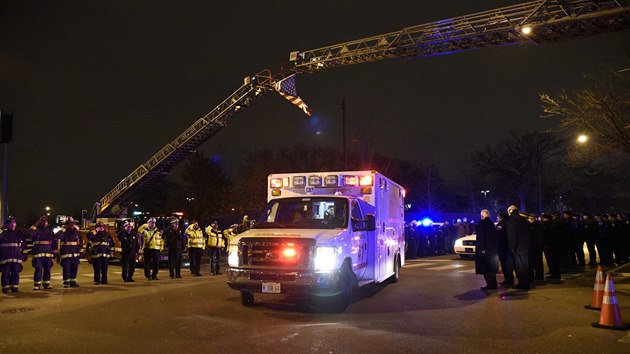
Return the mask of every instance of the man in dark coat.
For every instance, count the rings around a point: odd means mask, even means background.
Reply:
[[[481,220],[477,226],[476,237],[476,259],[475,268],[476,274],[483,274],[487,286],[481,287],[482,290],[490,290],[497,289],[496,272],[497,274],[499,266],[498,249],[498,234],[493,222],[491,221],[489,211],[485,209],[481,211]]]
[[[537,220],[535,215],[529,213],[527,220],[529,224],[530,240],[529,258],[528,258],[530,275],[530,285],[540,285],[544,284],[544,272],[543,255],[544,245],[543,226],[541,222]]]
[[[561,280],[560,263],[560,253],[561,248],[559,236],[555,227],[552,215],[548,214],[542,214],[542,224],[543,226],[542,231],[544,250],[544,254],[546,259],[550,274],[546,279],[556,280]]]
[[[509,218],[507,223],[508,245],[509,252],[511,255],[514,261],[516,276],[519,283],[515,287],[516,289],[527,290],[529,289],[529,266],[528,261],[530,241],[529,232],[529,228],[527,220],[519,214],[517,206],[511,205],[508,209]]]
[[[500,212],[497,217],[497,223],[496,227],[498,235],[498,255],[504,277],[504,281],[500,284],[506,287],[512,287],[514,284],[514,267],[513,260],[509,253],[507,242],[507,221],[509,217],[506,212]]]
[[[164,236],[168,249],[169,271],[170,279],[181,278],[181,266],[183,249],[185,248],[185,242],[184,237],[179,227],[179,219],[175,218],[172,218],[169,226],[164,230]]]
[[[137,235],[135,231],[133,231],[133,224],[128,221],[123,224],[123,230],[118,235],[122,247],[121,260],[122,277],[125,282],[134,282],[133,276],[135,271],[136,263],[136,258],[140,248],[140,243]]]

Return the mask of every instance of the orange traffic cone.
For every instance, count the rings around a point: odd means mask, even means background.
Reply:
[[[583,306],[587,309],[597,310],[601,310],[605,287],[605,283],[604,283],[602,267],[598,265],[595,281],[592,297],[592,301],[590,305]]]
[[[600,318],[599,322],[592,323],[593,327],[620,330],[625,330],[630,329],[630,325],[623,323],[619,309],[611,275],[607,274]]]

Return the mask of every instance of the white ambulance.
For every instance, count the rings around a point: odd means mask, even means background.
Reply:
[[[253,228],[235,237],[228,247],[228,286],[240,291],[243,305],[250,306],[254,301],[254,293],[312,295],[324,297],[334,297],[344,309],[351,301],[353,289],[372,283],[379,283],[389,279],[393,282],[398,281],[400,269],[404,264],[404,188],[376,171],[349,171],[343,172],[292,173],[273,174],[268,177],[268,205]]]

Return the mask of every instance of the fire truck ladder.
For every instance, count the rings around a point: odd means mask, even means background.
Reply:
[[[539,0],[440,21],[405,28],[399,31],[306,51],[290,53],[290,61],[294,63],[293,71],[297,73],[309,73],[334,67],[378,61],[386,59],[428,57],[494,46],[517,44],[540,44],[596,35],[602,33],[624,30],[630,27],[630,0]]]
[[[441,55],[493,46],[516,44],[540,44],[596,35],[601,33],[618,31],[630,28],[630,0],[540,0],[411,27],[394,32],[307,51],[291,53],[289,73],[272,74],[268,69],[245,79],[245,83],[213,110],[198,120],[182,134],[164,147],[120,182],[95,205],[92,215],[105,211],[118,213],[129,205],[140,190],[151,186],[170,172],[172,168],[192,153],[200,145],[225,126],[228,120],[267,91],[273,89],[275,83],[292,73],[312,73],[323,69],[395,58],[414,58]]]
[[[131,174],[124,178],[96,204],[92,212],[93,220],[96,215],[106,211],[117,214],[123,210],[131,203],[138,192],[144,188],[149,188],[170,172],[176,165],[188,157],[200,145],[224,127],[229,119],[251,104],[254,100],[262,95],[273,86],[274,79],[267,69],[257,74],[244,79],[244,84],[206,115],[200,118],[180,135],[161,149],[147,161],[135,169]]]

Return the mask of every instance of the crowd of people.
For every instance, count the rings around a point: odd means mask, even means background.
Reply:
[[[95,285],[108,285],[108,266],[115,247],[114,238],[106,230],[106,225],[102,222],[97,222],[92,230],[82,237],[77,222],[70,216],[65,223],[56,233],[51,227],[47,216],[42,216],[35,225],[24,231],[18,229],[16,219],[10,215],[5,221],[5,225],[0,231],[0,268],[2,289],[2,293],[19,292],[19,275],[23,268],[22,263],[26,261],[30,255],[34,272],[34,291],[52,289],[51,274],[55,261],[62,266],[63,288],[78,288],[77,273],[81,258],[85,257],[87,252],[93,267]],[[246,215],[241,224],[233,224],[221,232],[216,221],[212,221],[204,230],[196,220],[192,220],[187,227],[180,227],[180,220],[174,217],[169,220],[169,225],[162,230],[156,228],[156,218],[151,218],[136,229],[134,223],[130,221],[125,222],[117,236],[121,247],[120,259],[122,268],[122,278],[124,282],[133,282],[137,259],[142,259],[144,264],[144,275],[147,281],[157,281],[162,251],[167,248],[168,254],[169,274],[171,279],[181,278],[182,255],[187,252],[190,262],[190,272],[193,277],[201,276],[201,258],[205,249],[210,257],[210,270],[212,275],[220,275],[221,254],[234,236],[252,227],[252,222]]]
[[[475,263],[476,273],[484,275],[487,284],[481,288],[485,290],[498,289],[496,274],[501,270],[504,279],[500,284],[507,288],[528,289],[544,283],[548,280],[560,280],[562,274],[574,274],[584,271],[586,267],[599,265],[610,267],[630,262],[630,220],[622,214],[608,214],[574,213],[570,211],[558,212],[538,216],[521,212],[513,204],[508,210],[497,215],[496,223],[491,220],[489,210],[481,211],[481,219],[477,225],[461,220],[451,224],[447,221],[437,229],[412,222],[406,225],[407,257],[412,258],[451,253],[455,240],[469,234],[476,233]],[[543,257],[547,264],[548,272],[545,273]],[[585,244],[588,251],[588,259],[584,251]]]

